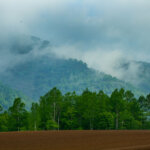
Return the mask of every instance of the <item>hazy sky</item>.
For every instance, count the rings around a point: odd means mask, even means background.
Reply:
[[[53,51],[61,56],[68,58],[68,57],[80,59],[88,63],[89,66],[111,74],[118,77],[123,73],[121,72],[117,75],[116,70],[113,69],[116,64],[122,60],[135,60],[150,61],[150,0],[0,0],[0,39],[2,44],[9,40],[16,34],[28,34],[37,36],[43,39],[46,39],[50,41],[52,45],[56,45],[57,48],[54,48]],[[1,47],[0,54],[5,53]]]
[[[42,38],[47,39],[59,44],[72,44],[81,46],[86,49],[102,48],[107,50],[118,49],[132,51],[137,51],[143,54],[149,52],[150,44],[149,45],[150,25],[150,0],[0,0],[0,24],[2,31],[7,32],[18,32],[31,34],[36,35]]]

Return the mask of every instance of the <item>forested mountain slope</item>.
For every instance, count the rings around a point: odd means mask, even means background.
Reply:
[[[29,99],[20,92],[17,91],[10,88],[6,86],[1,83],[0,84],[0,103],[3,107],[3,108],[7,109],[10,105],[12,105],[15,98],[20,97],[24,100],[23,101],[27,103],[27,105],[28,107],[30,103],[31,103]]]
[[[19,90],[25,94],[26,95],[36,100],[39,99],[40,96],[44,94],[48,91],[55,86],[59,88],[63,93],[70,91],[76,91],[77,93],[81,93],[85,88],[89,88],[90,90],[95,91],[103,90],[108,94],[110,94],[115,88],[119,88],[123,87],[123,88],[132,90],[136,95],[139,95],[144,94],[131,85],[103,73],[98,72],[92,69],[88,68],[86,64],[81,61],[70,59],[67,60],[54,57],[55,56],[49,57],[44,56],[42,57],[36,57],[25,62],[20,63],[13,67],[8,69],[2,74],[0,74],[0,81],[2,81],[6,84],[15,89]]]
[[[96,71],[92,69],[87,67],[87,66],[84,62],[73,59],[66,59],[58,58],[50,51],[53,47],[50,42],[33,36],[24,35],[20,35],[10,40],[10,42],[0,47],[5,47],[9,55],[10,53],[13,59],[7,62],[8,66],[3,68],[6,70],[0,72],[0,81],[12,88],[20,91],[29,97],[35,100],[38,100],[40,96],[44,94],[48,91],[55,86],[59,88],[63,93],[70,91],[75,91],[80,94],[85,88],[89,88],[89,90],[94,91],[104,90],[109,95],[115,88],[119,88],[123,87],[123,88],[131,90],[138,96],[142,94],[148,93],[150,90],[149,80],[150,70],[150,65],[145,63],[142,68],[143,62],[141,66],[141,71],[138,78],[142,78],[142,82],[140,84],[136,84],[132,83],[132,80],[127,83],[104,73]],[[126,70],[129,66],[129,64],[124,64],[118,67],[124,68]],[[123,80],[128,76],[124,76],[126,77],[121,80]],[[134,81],[139,81],[138,79]],[[4,103],[9,103],[8,101]]]

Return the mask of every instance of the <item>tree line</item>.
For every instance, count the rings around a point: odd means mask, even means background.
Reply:
[[[121,89],[115,89],[111,95],[106,95],[103,91],[95,92],[90,91],[87,89],[82,92],[82,94],[78,95],[74,92],[71,93],[69,92],[63,95],[59,89],[53,87],[48,93],[41,97],[38,103],[32,103],[31,109],[27,110],[24,103],[22,102],[21,98],[16,98],[12,106],[7,109],[9,110],[3,110],[2,106],[0,106],[0,131],[10,131],[47,130],[102,130],[125,129],[150,129],[149,111],[150,109],[150,94],[145,97],[143,96],[136,98],[132,92],[127,90]]]

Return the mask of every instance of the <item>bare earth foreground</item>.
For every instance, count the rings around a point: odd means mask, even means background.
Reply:
[[[150,150],[150,131],[41,131],[37,132],[16,132],[0,133],[0,150]]]

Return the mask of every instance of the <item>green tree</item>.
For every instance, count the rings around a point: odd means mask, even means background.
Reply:
[[[59,127],[57,123],[53,120],[47,120],[46,127],[48,130],[58,129]]]
[[[3,108],[0,104],[0,113],[3,109]]]
[[[98,129],[113,129],[114,123],[114,116],[109,112],[102,112],[104,113],[100,113],[99,116]]]
[[[95,122],[98,115],[98,112],[99,108],[97,94],[94,92],[90,92],[87,88],[82,94],[78,101],[78,109],[79,113],[78,111],[79,115],[83,116],[82,117],[82,126],[85,128],[83,129],[88,129],[92,130],[95,129]]]
[[[124,96],[127,102],[131,102],[134,98],[134,95],[131,91],[127,90],[127,92],[126,90]]]
[[[78,120],[77,117],[78,119],[77,115],[76,102],[78,97],[75,92],[71,93],[66,93],[64,96],[62,106],[61,119],[60,121],[61,125],[61,129],[75,129],[79,128]]]
[[[147,106],[146,102],[147,104],[146,99],[144,96],[140,96],[138,100],[138,102],[140,106],[140,107],[143,111],[147,111]]]
[[[40,111],[39,113],[39,107],[38,103],[32,103],[30,115],[28,116],[30,116],[29,119],[30,128],[35,130],[35,131],[39,128],[40,120],[40,113],[39,115]]]
[[[4,113],[0,114],[0,132],[3,132],[6,131],[4,132],[8,131],[8,113],[6,110]]]
[[[43,129],[47,129],[47,121],[52,120],[58,124],[58,128],[57,128],[59,131],[61,110],[62,99],[62,95],[60,91],[56,88],[54,88],[50,90],[45,96],[41,97],[40,102],[40,112],[41,124],[41,128]],[[55,130],[55,127],[54,128]]]
[[[150,95],[149,93],[146,97],[146,103],[147,109],[149,112],[150,108]]]
[[[124,89],[120,89],[119,92],[117,88],[116,90],[113,91],[110,98],[110,102],[112,107],[112,110],[115,114],[115,128],[118,129],[119,127],[119,116],[121,111],[124,111],[125,107],[124,93]]]
[[[111,108],[109,96],[102,91],[101,91],[97,94],[98,102],[98,107],[100,108],[98,108],[100,112],[100,113],[108,111],[106,112],[109,112],[111,111]]]
[[[21,98],[16,98],[14,101],[13,105],[9,108],[8,112],[9,116],[9,129],[12,131],[16,131],[25,130],[27,126],[27,112],[25,108],[25,104],[21,101]]]

